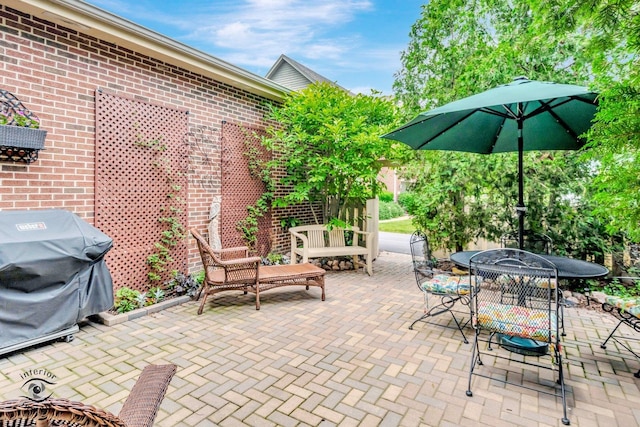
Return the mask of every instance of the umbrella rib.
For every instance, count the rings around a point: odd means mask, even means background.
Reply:
[[[571,137],[577,139],[578,135],[574,132],[566,122],[555,113],[554,109],[560,106],[573,100],[577,101],[588,102],[579,97],[567,97],[567,99],[553,106],[549,105],[558,98],[551,99],[549,102],[540,101],[541,106],[525,117],[525,120],[545,112],[547,112],[569,133]]]
[[[541,101],[537,101],[542,105],[537,108],[530,113],[523,117],[526,120],[535,116],[541,114],[545,112],[551,112],[553,109],[563,105],[571,101],[571,99],[567,99],[555,105],[551,106],[551,103],[555,101],[558,98],[553,98],[547,102]]]
[[[549,112],[556,120],[569,134],[572,138],[577,139],[578,139],[578,135],[571,129],[567,123],[556,114],[553,110],[549,110]]]
[[[489,114],[493,115],[507,119],[513,119],[517,118],[514,116],[512,111],[505,105],[503,105],[503,108],[511,114],[505,114],[498,111],[493,110],[486,107],[480,108],[478,111]]]
[[[458,120],[454,123],[448,126],[427,140],[416,148],[417,149],[421,149],[431,141],[437,138],[446,132],[451,129],[462,121],[466,119],[470,116],[476,112],[476,110],[471,110],[470,112],[463,117]],[[419,123],[426,121],[430,118],[429,118]],[[433,118],[438,116],[434,116],[430,117]]]
[[[580,97],[572,96],[568,96],[566,99],[552,106],[551,103],[559,98],[554,98],[549,100],[548,102],[540,101],[541,106],[533,111],[529,114],[524,117],[527,119],[534,116],[545,112],[546,111],[550,111],[556,108],[572,101],[578,101],[589,104],[593,104],[593,101],[586,100]]]

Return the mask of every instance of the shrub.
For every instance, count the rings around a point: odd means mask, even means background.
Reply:
[[[187,295],[193,298],[204,281],[204,269],[194,275],[186,275],[178,271],[174,271],[174,277],[165,284],[167,288],[175,291],[176,295]]]
[[[410,211],[415,202],[416,195],[414,193],[410,192],[403,192],[398,195],[398,204],[400,204],[405,210]]]
[[[600,291],[608,295],[623,298],[636,298],[640,297],[640,280],[636,280],[631,283],[623,283],[618,278],[614,278],[609,282],[604,284],[602,283],[595,283],[590,286],[591,290]]]
[[[165,294],[164,290],[159,287],[151,287],[153,288],[149,289],[147,297],[148,301],[147,301],[146,305],[150,305],[158,303],[164,299],[165,298]]]
[[[139,300],[142,294],[139,291],[131,289],[127,287],[124,287],[117,290],[115,296],[115,308],[118,313],[125,313],[133,310],[139,307]]]
[[[384,191],[386,192],[381,192],[378,196],[380,202],[392,202],[394,201],[394,197],[393,193]]]
[[[267,265],[265,266],[274,265],[279,265],[288,264],[290,263],[290,259],[286,256],[281,254],[270,252],[267,256],[262,258],[262,265]]]
[[[379,219],[382,220],[390,219],[399,217],[404,215],[404,209],[398,204],[394,202],[380,202],[379,207]]]

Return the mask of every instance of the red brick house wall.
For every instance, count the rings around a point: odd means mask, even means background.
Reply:
[[[209,211],[213,197],[221,195],[221,122],[226,121],[264,129],[263,117],[268,99],[114,44],[0,5],[0,87],[14,94],[41,119],[41,127],[47,130],[46,149],[40,152],[39,160],[29,165],[4,162],[0,163],[0,209],[34,209],[57,208],[69,210],[91,223],[95,223],[96,116],[95,93],[98,88],[114,95],[125,95],[140,101],[189,111],[189,134],[187,138],[190,152],[188,174],[187,226],[205,230],[208,223]],[[191,272],[201,267],[192,241],[189,245],[188,267]],[[282,230],[275,230],[275,241],[283,242],[289,239]],[[279,223],[279,215],[273,215],[273,225]],[[284,216],[299,216],[294,210]]]

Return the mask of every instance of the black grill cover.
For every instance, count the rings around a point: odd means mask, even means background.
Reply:
[[[113,284],[103,256],[112,248],[112,239],[74,214],[63,210],[39,210],[19,211],[0,211],[0,348],[47,335],[73,326],[84,317],[110,309],[113,305]]]

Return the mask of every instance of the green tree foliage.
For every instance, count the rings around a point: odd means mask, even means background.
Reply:
[[[402,69],[395,75],[394,92],[401,101],[406,113],[411,117],[421,111],[512,81],[515,77],[523,75],[531,79],[555,81],[565,83],[587,83],[583,69],[584,58],[579,54],[582,37],[569,34],[557,35],[552,31],[547,31],[533,19],[531,9],[526,1],[490,0],[433,0],[424,6],[421,16],[411,28],[409,45],[401,55]]]
[[[600,106],[596,121],[589,134],[590,150],[585,151],[585,160],[590,161],[595,170],[595,178],[592,183],[596,213],[606,224],[610,232],[624,234],[636,242],[640,241],[640,17],[640,9],[636,0],[556,0],[548,1],[539,0],[531,2],[538,10],[537,17],[540,24],[554,29],[558,37],[577,32],[587,35],[585,50],[589,57],[594,80],[593,85],[600,93]]]
[[[408,211],[413,217],[417,227],[428,233],[432,247],[462,250],[464,244],[473,239],[475,232],[480,228],[482,214],[481,199],[478,192],[481,187],[477,185],[481,179],[477,174],[482,167],[479,155],[466,155],[450,152],[421,151],[416,153],[418,160],[407,166],[406,171],[408,177],[415,180],[412,193],[414,196],[410,204],[406,206]]]
[[[407,151],[401,144],[390,144],[378,137],[397,125],[396,108],[390,100],[378,96],[353,95],[336,86],[326,83],[319,83],[288,95],[282,106],[271,108],[269,117],[275,124],[267,129],[267,135],[262,141],[267,148],[277,154],[268,166],[271,171],[286,171],[278,181],[278,186],[287,188],[286,194],[273,200],[273,205],[279,207],[308,203],[313,207],[319,204],[323,206],[322,215],[316,215],[316,222],[325,222],[341,218],[344,207],[351,201],[363,202],[379,193],[382,189],[377,177],[384,160],[394,159],[397,152]]]
[[[578,32],[558,32],[545,21],[537,18],[540,6],[534,2],[499,0],[433,0],[423,7],[423,14],[411,28],[409,47],[402,54],[403,69],[396,75],[394,89],[405,110],[405,119],[425,110],[512,81],[515,77],[524,75],[531,79],[584,85],[588,83],[589,69],[588,55],[584,48],[586,34]],[[415,180],[413,191],[416,197],[409,212],[414,215],[416,224],[428,234],[434,247],[459,250],[475,238],[482,237],[496,241],[502,233],[517,229],[515,206],[517,199],[517,154],[484,155],[435,151],[415,153],[415,161],[407,169],[407,177]],[[593,240],[603,245],[607,237],[602,225],[589,214],[593,208],[588,199],[585,178],[589,173],[573,153],[547,153],[533,152],[525,154],[525,203],[527,207],[526,228],[551,234],[559,251],[581,256],[593,251]]]
[[[580,161],[581,153],[575,152],[532,152],[525,155],[524,169],[525,181],[525,203],[527,207],[526,226],[533,231],[545,233],[554,240],[554,253],[570,255],[577,258],[594,257],[602,262],[606,252],[610,251],[613,242],[602,221],[592,214],[594,205],[589,188],[590,177],[588,163]],[[511,184],[518,178],[513,166],[516,164],[515,155],[506,156],[496,155],[496,170],[492,170],[489,189],[484,197],[484,213],[493,221],[482,224],[485,237],[495,241],[507,230],[518,230],[517,217],[514,213],[517,199],[517,188]]]

